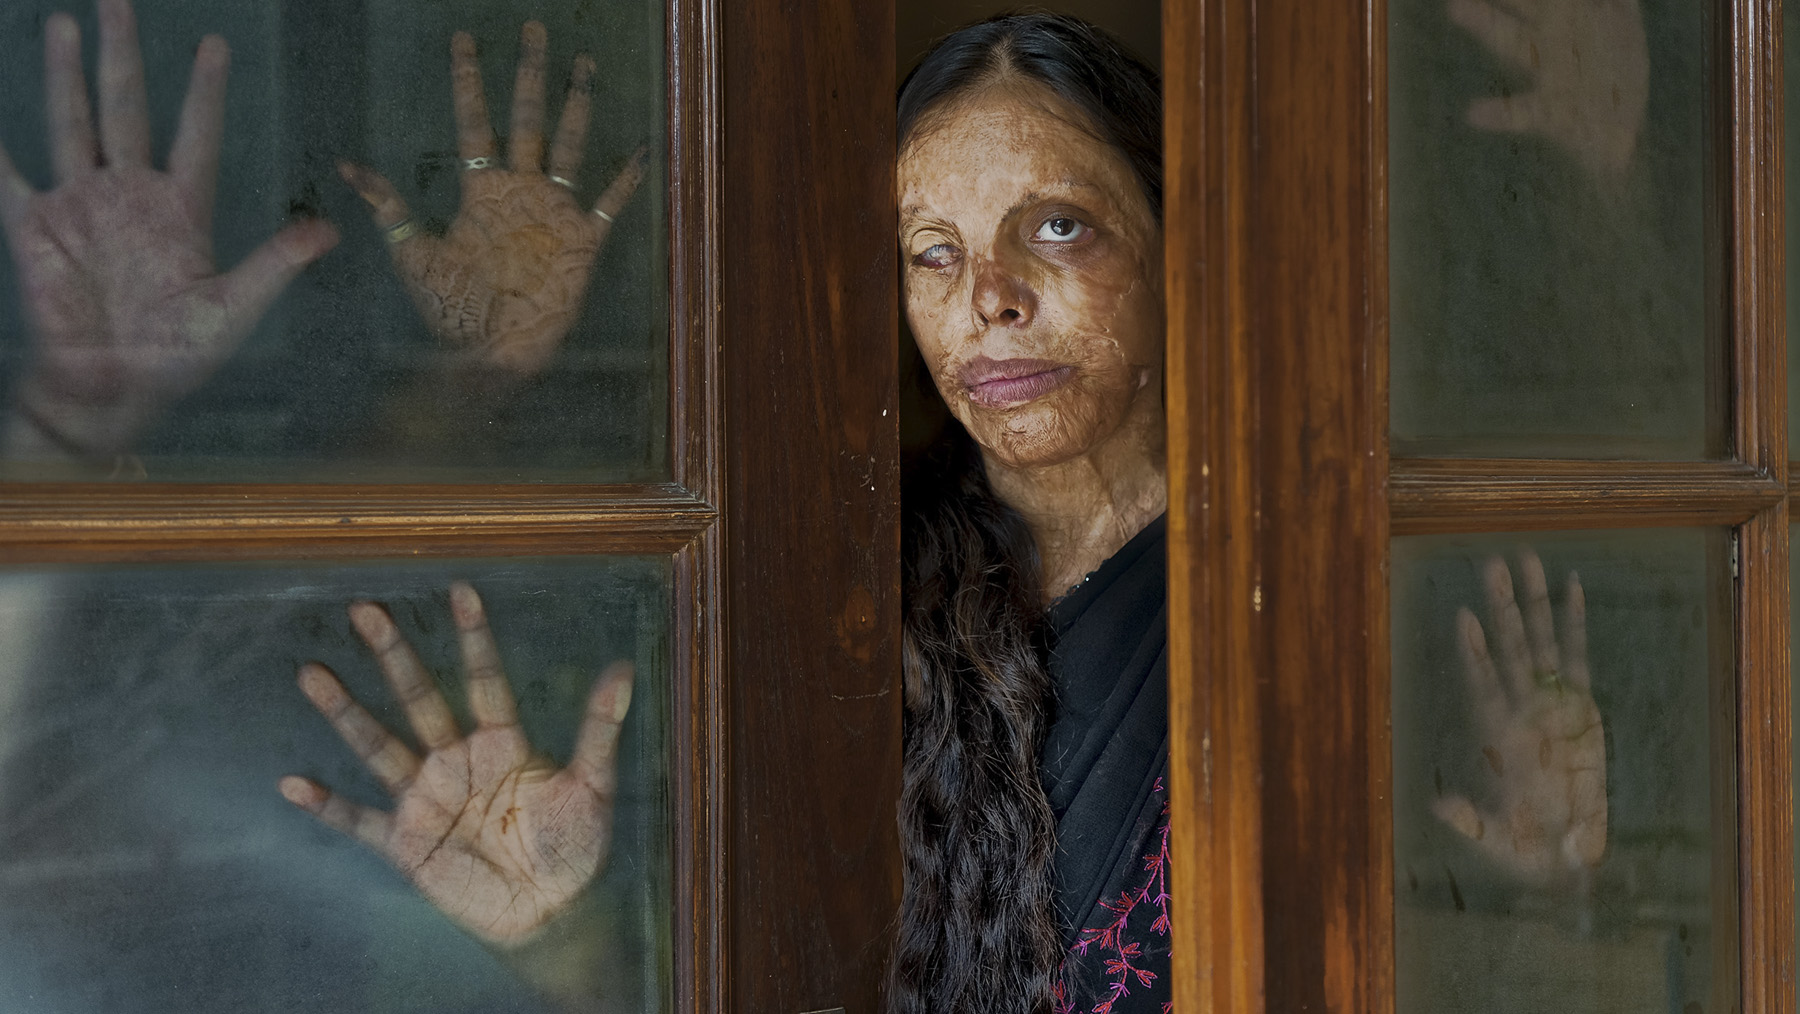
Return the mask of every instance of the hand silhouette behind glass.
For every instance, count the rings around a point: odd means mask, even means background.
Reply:
[[[1449,0],[1449,18],[1474,36],[1502,61],[1533,76],[1533,87],[1526,93],[1479,100],[1468,109],[1468,122],[1479,128],[1496,131],[1539,134],[1566,147],[1598,178],[1616,177],[1630,166],[1642,127],[1649,94],[1649,62],[1647,40],[1638,0]]]
[[[596,253],[644,175],[641,151],[589,211],[580,206],[572,189],[583,158],[591,104],[592,58],[578,56],[546,173],[543,160],[546,30],[538,22],[524,25],[513,103],[508,168],[499,167],[473,38],[458,32],[452,40],[452,70],[459,153],[464,162],[461,208],[443,237],[417,231],[404,199],[386,178],[372,169],[343,162],[340,173],[372,207],[374,221],[388,236],[399,275],[432,332],[480,366],[498,367],[517,378],[543,371],[578,317]]]
[[[229,53],[224,39],[210,35],[199,45],[167,172],[152,167],[145,77],[130,0],[99,0],[98,143],[83,74],[79,27],[68,14],[57,13],[46,21],[46,90],[56,188],[37,193],[0,149],[0,220],[17,269],[33,357],[17,389],[8,444],[15,454],[90,456],[120,453],[167,405],[199,386],[233,352],[295,275],[337,244],[336,229],[318,220],[288,226],[226,275],[215,273],[211,232]]]
[[[1603,859],[1607,842],[1606,757],[1602,718],[1592,696],[1586,644],[1585,602],[1578,575],[1569,574],[1559,643],[1543,568],[1536,554],[1526,550],[1519,567],[1524,589],[1523,610],[1515,597],[1512,577],[1504,559],[1490,559],[1484,570],[1490,620],[1495,630],[1497,651],[1491,655],[1481,623],[1466,607],[1458,612],[1458,637],[1481,740],[1481,750],[1492,778],[1491,806],[1483,810],[1463,795],[1441,796],[1433,805],[1437,815],[1501,865],[1527,880],[1546,884],[1562,873],[1593,868]]]
[[[571,762],[562,769],[533,751],[523,732],[481,601],[472,587],[459,582],[451,587],[451,609],[458,629],[474,731],[464,737],[434,681],[383,607],[365,601],[350,606],[351,620],[373,653],[426,754],[422,759],[357,704],[328,669],[313,662],[301,668],[298,682],[303,692],[398,802],[392,813],[360,806],[303,777],[281,779],[280,791],[291,802],[381,854],[445,914],[487,942],[508,947],[521,944],[572,901],[599,872],[609,850],[616,779],[616,747],[633,688],[630,663],[614,662],[593,689]]]

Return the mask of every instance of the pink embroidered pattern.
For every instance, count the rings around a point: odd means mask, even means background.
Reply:
[[[1118,1001],[1129,995],[1133,986],[1148,988],[1154,983],[1157,974],[1136,964],[1143,956],[1141,942],[1127,939],[1127,923],[1140,904],[1153,905],[1157,914],[1149,929],[1158,936],[1167,938],[1170,928],[1170,898],[1167,880],[1169,860],[1169,803],[1165,797],[1156,834],[1157,851],[1143,857],[1145,871],[1148,875],[1141,887],[1121,892],[1117,899],[1099,902],[1117,917],[1102,926],[1083,930],[1071,950],[1072,955],[1085,956],[1095,948],[1101,957],[1105,975],[1111,980],[1106,993],[1085,1014],[1111,1014]],[[1053,1014],[1076,1014],[1076,1004],[1060,973],[1053,988]],[[1162,1003],[1162,1014],[1172,1014],[1172,1000]],[[1153,791],[1159,795],[1163,793],[1162,778],[1157,778]]]

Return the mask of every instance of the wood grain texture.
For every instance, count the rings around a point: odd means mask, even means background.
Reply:
[[[1393,459],[1389,498],[1394,535],[1534,530],[1742,524],[1785,497],[1785,481],[1773,474],[1743,462],[1630,462],[1535,459]]]
[[[674,885],[673,1009],[681,1014],[729,1011],[726,993],[731,926],[720,916],[728,906],[729,717],[724,682],[725,641],[720,594],[720,539],[716,529],[707,531],[674,558],[673,580],[676,599],[670,634],[675,671],[671,674],[670,807],[676,822],[671,836]]]
[[[674,883],[672,998],[678,1014],[728,1011],[731,924],[721,917],[728,905],[730,763],[726,679],[727,649],[723,594],[724,538],[716,523],[698,534],[675,558],[671,654],[676,671],[671,674],[670,789]],[[716,0],[673,0],[668,28],[670,315],[669,382],[671,474],[692,498],[716,506],[723,498],[723,404],[719,387],[721,262],[718,244],[721,74],[720,19]]]
[[[1385,151],[1373,65],[1384,53],[1378,4],[1258,4],[1255,28],[1255,188],[1251,194],[1256,334],[1262,357],[1259,406],[1262,538],[1263,703],[1264,767],[1263,816],[1267,1010],[1272,1011],[1378,1011],[1390,998],[1374,994],[1391,968],[1392,855],[1384,845],[1392,811],[1384,792],[1388,759],[1372,732],[1385,724],[1388,515],[1385,501],[1387,408],[1378,297],[1385,278],[1375,234]]]
[[[1222,0],[1164,13],[1169,139],[1168,285],[1171,320],[1171,711],[1178,849],[1177,888],[1177,1004],[1214,1011],[1369,1011],[1391,1002],[1391,855],[1386,791],[1387,547],[1384,287],[1382,90],[1376,70],[1378,5],[1264,5],[1250,0]]]
[[[1393,533],[1707,525],[1738,525],[1742,557],[1731,724],[1714,731],[1727,759],[1717,772],[1735,791],[1719,818],[1737,848],[1725,850],[1720,917],[1741,927],[1714,957],[1727,978],[1741,959],[1741,1010],[1793,1010],[1787,453],[1780,161],[1779,4],[1769,0],[1721,3],[1721,114],[1715,117],[1721,201],[1714,221],[1719,371],[1708,381],[1720,413],[1731,410],[1731,462],[1401,460],[1385,462],[1385,3],[1306,8],[1223,0],[1164,15],[1169,92],[1172,530],[1171,592],[1172,644],[1177,816],[1185,865],[1222,861],[1215,816],[1236,754],[1219,734],[1238,675],[1200,667],[1248,663],[1261,687],[1261,915],[1224,915],[1233,893],[1210,868],[1200,883],[1214,897],[1176,899],[1192,938],[1177,941],[1178,997],[1198,1010],[1393,1011],[1392,873],[1388,743],[1386,540]],[[1253,123],[1247,132],[1206,106],[1206,95],[1245,38],[1254,46]],[[1231,622],[1206,596],[1248,576],[1260,603],[1249,662],[1231,658]],[[1219,925],[1262,937],[1262,990],[1223,988]],[[1208,214],[1185,205],[1210,182],[1226,189],[1225,210]],[[1235,174],[1215,149],[1236,142],[1254,151],[1248,174]],[[1233,379],[1206,372],[1235,354],[1245,372]],[[1258,337],[1253,356],[1234,343],[1243,319]],[[1219,255],[1249,263],[1246,284]],[[1248,497],[1230,486],[1248,470]],[[1232,527],[1256,515],[1261,527]]]
[[[1262,765],[1258,648],[1264,629],[1256,610],[1258,554],[1255,388],[1257,380],[1246,191],[1251,183],[1249,2],[1211,0],[1200,4],[1164,4],[1165,128],[1165,262],[1168,321],[1170,713],[1174,1004],[1181,1011],[1258,1012],[1264,1010],[1263,854],[1260,797]]]
[[[1360,958],[1365,981],[1366,1010],[1373,1014],[1393,1014],[1396,1008],[1397,945],[1394,922],[1395,890],[1393,796],[1391,598],[1388,579],[1391,566],[1393,464],[1389,444],[1390,322],[1388,128],[1389,119],[1388,38],[1388,0],[1367,0],[1363,58],[1366,69],[1363,96],[1367,117],[1360,158],[1367,173],[1366,309],[1364,425],[1372,427],[1352,449],[1366,452],[1376,473],[1373,487],[1363,489],[1377,523],[1367,532],[1363,555],[1373,566],[1363,574],[1368,624],[1362,660],[1369,699],[1362,719],[1368,737],[1365,746],[1369,815],[1366,946]]]
[[[1790,517],[1787,503],[1776,503],[1739,530],[1737,757],[1738,957],[1741,969],[1741,1010],[1748,1014],[1784,1014],[1795,1009],[1793,895],[1793,814],[1789,578]],[[1738,456],[1786,487],[1789,451],[1784,290],[1782,12],[1781,0],[1733,0],[1725,6],[1722,71],[1728,74],[1730,116],[1722,121],[1730,181],[1727,250],[1735,428]]]
[[[1722,174],[1728,182],[1725,247],[1727,321],[1730,328],[1731,387],[1736,458],[1785,483],[1787,460],[1787,361],[1785,305],[1785,239],[1782,210],[1782,151],[1781,0],[1730,0],[1726,5],[1718,67],[1729,78],[1721,92],[1730,105],[1726,116],[1717,117]]]
[[[1714,779],[1728,786],[1735,780],[1734,807],[1727,806],[1714,818],[1729,827],[1732,808],[1736,810],[1735,886],[1739,889],[1719,911],[1736,917],[1741,930],[1735,938],[1722,934],[1741,967],[1741,1011],[1771,1014],[1793,1010],[1793,812],[1790,629],[1789,512],[1785,501],[1739,529],[1739,581],[1737,590],[1736,687],[1736,743],[1731,743],[1729,729],[1717,730],[1722,762],[1728,766],[1735,753],[1735,778]],[[1717,885],[1729,892],[1732,881]]]
[[[8,563],[194,561],[423,555],[460,556],[590,553],[671,553],[682,549],[717,517],[715,507],[672,483],[628,486],[169,486],[104,484],[9,487],[0,500],[0,549]]]
[[[897,272],[895,230],[894,8],[891,0],[735,0],[720,6],[723,65],[720,251],[722,270],[721,379],[725,405],[723,522],[731,768],[729,1010],[775,1014],[842,1007],[853,1012],[876,1013],[900,891],[896,809],[900,778]]]
[[[719,255],[720,87],[719,15],[717,0],[673,0],[669,31],[670,70],[668,100],[670,123],[669,182],[669,215],[671,326],[669,383],[671,475],[696,497],[717,505],[724,491],[721,447],[723,404],[718,390],[721,264]]]

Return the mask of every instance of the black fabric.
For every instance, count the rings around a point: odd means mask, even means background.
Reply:
[[[1050,610],[1054,642],[1050,665],[1056,683],[1057,711],[1043,749],[1042,776],[1058,825],[1059,917],[1070,945],[1114,872],[1139,843],[1129,840],[1167,752],[1167,681],[1166,522],[1159,517]]]
[[[1118,852],[1118,863],[1080,926],[1059,970],[1051,1014],[1170,1014],[1172,1006],[1169,870],[1169,811],[1166,752],[1124,836],[1128,846]]]
[[[1056,714],[1046,739],[1040,772],[1058,824],[1058,914],[1068,952],[1058,982],[1054,1008],[1057,1014],[1097,1011],[1119,1014],[1160,1014],[1168,1009],[1171,994],[1167,877],[1168,873],[1166,524],[1159,517],[1049,611],[1054,640],[1050,666],[1056,683]]]

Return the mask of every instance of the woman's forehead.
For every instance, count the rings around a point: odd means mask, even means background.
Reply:
[[[1078,112],[1041,86],[1030,88],[992,86],[926,119],[906,146],[899,161],[897,179],[902,214],[932,214],[975,205],[991,212],[1053,193],[1084,191],[1117,200],[1124,196],[1119,189],[1137,186],[1125,158],[1080,123]]]

